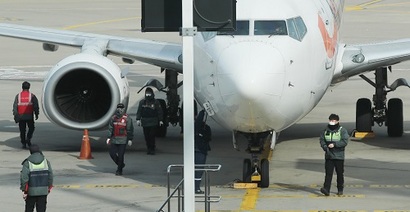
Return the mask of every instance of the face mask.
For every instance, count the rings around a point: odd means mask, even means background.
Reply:
[[[337,124],[337,122],[335,121],[329,121],[329,125],[333,126]]]
[[[116,112],[117,110],[117,114],[122,115],[123,115],[125,111],[124,112],[124,108],[117,108]]]

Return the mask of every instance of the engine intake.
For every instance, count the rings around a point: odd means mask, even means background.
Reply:
[[[116,105],[121,102],[127,105],[129,96],[129,89],[126,77],[121,77],[121,71],[119,67],[109,59],[101,55],[95,54],[82,53],[70,56],[64,59],[52,68],[44,83],[43,92],[43,109],[46,116],[53,122],[63,127],[82,130],[83,129],[100,129],[106,127],[108,122],[115,111]]]

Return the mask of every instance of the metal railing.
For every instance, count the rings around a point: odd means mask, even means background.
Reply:
[[[177,198],[178,208],[178,212],[184,211],[183,210],[184,193],[183,184],[184,179],[183,174],[183,170],[184,166],[181,164],[173,164],[168,166],[167,171],[167,198],[160,208],[156,212],[164,212],[163,209],[167,204],[168,208],[168,212],[172,211],[171,210],[171,204],[170,200],[174,197]],[[221,166],[220,164],[205,164],[201,165],[197,164],[195,166],[195,171],[204,171],[204,183],[205,189],[204,196],[194,196],[201,200],[195,200],[195,202],[204,202],[205,208],[205,212],[210,212],[210,203],[219,202],[221,198],[220,196],[210,196],[210,181],[209,172],[216,172],[220,170]],[[181,172],[181,179],[172,192],[171,191],[171,173],[174,168],[180,168]],[[178,195],[175,197],[175,193]]]

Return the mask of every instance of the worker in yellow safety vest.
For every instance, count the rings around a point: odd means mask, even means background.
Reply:
[[[337,177],[337,188],[338,190],[337,195],[343,195],[344,181],[344,168],[345,152],[345,148],[348,143],[349,135],[346,129],[339,125],[339,116],[335,114],[331,114],[329,117],[329,123],[324,131],[320,134],[320,145],[325,152],[325,179],[323,187],[319,190],[326,196],[330,196],[330,191],[331,183],[334,170],[336,171]]]

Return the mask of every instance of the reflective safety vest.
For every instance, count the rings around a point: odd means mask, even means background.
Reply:
[[[127,114],[125,114],[120,118],[116,118],[118,117],[114,116],[114,120],[113,124],[114,128],[114,136],[117,137],[126,137],[127,135],[126,124],[127,126]]]
[[[325,133],[324,137],[326,142],[337,142],[341,140],[341,131],[342,127],[339,127],[338,131],[334,132],[326,130]]]
[[[23,91],[19,93],[18,98],[18,113],[19,115],[28,114],[32,114],[33,112],[32,94],[28,91]]]
[[[29,169],[30,173],[29,178],[29,185],[28,183],[29,189],[35,187],[44,187],[48,188],[49,184],[49,169],[48,164],[46,159],[45,159],[39,164],[35,164],[29,161]]]

